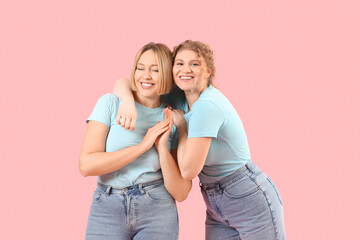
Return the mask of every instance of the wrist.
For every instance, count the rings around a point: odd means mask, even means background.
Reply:
[[[148,145],[143,143],[142,141],[141,143],[140,143],[137,145],[142,153],[144,153],[149,150],[152,146],[149,147]]]
[[[159,144],[157,147],[158,154],[160,154],[164,153],[169,152],[169,151],[166,144]]]
[[[123,103],[126,103],[135,105],[135,100],[132,94],[128,95],[124,95],[121,100],[122,100]]]
[[[179,122],[177,128],[178,128],[178,132],[179,131],[187,130],[187,124],[185,119],[183,119],[183,120]]]

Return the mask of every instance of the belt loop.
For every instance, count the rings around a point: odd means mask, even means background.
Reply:
[[[111,192],[112,187],[111,186],[107,186],[107,188],[105,194],[107,196],[109,196]]]
[[[143,189],[143,185],[141,184],[139,184],[139,189],[142,195],[145,195],[145,190]]]
[[[217,191],[221,191],[222,193],[223,190],[220,185],[220,183],[219,181],[216,185],[216,189]]]
[[[249,165],[250,162],[250,161],[245,164],[245,165],[248,170],[252,173],[254,172],[252,170],[251,167],[249,167],[250,163]]]

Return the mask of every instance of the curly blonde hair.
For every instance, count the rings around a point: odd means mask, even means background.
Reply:
[[[214,61],[214,53],[213,51],[208,44],[198,41],[187,40],[174,47],[172,54],[173,63],[177,54],[177,53],[183,50],[191,50],[197,53],[199,57],[200,57],[205,61],[207,68],[210,72],[210,76],[208,77],[208,81],[207,86],[208,86],[213,83],[212,82],[215,76],[215,70],[216,72]]]

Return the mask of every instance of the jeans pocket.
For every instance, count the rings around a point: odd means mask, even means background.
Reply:
[[[224,194],[229,197],[232,198],[244,198],[253,194],[254,194],[260,190],[259,186],[258,186],[250,177],[246,176],[228,186],[224,189]]]
[[[267,177],[267,179],[274,189],[281,205],[283,205],[282,199],[278,189],[274,183],[271,179],[272,178]]]
[[[93,194],[93,203],[97,203],[101,201],[103,199],[105,195],[105,191],[100,189],[96,189]]]
[[[174,201],[173,197],[169,194],[164,185],[160,185],[153,188],[149,189],[145,191],[145,196],[150,199],[154,201],[161,202],[170,202]]]

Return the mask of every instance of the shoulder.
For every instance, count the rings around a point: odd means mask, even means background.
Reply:
[[[99,98],[98,103],[99,101],[99,103],[107,105],[109,107],[116,107],[116,106],[118,107],[121,102],[121,100],[115,95],[111,93],[107,93],[103,95]]]
[[[102,99],[103,101],[114,102],[119,102],[120,100],[115,94],[109,93],[107,93],[103,95],[99,98]]]
[[[221,107],[223,103],[225,96],[217,89],[211,85],[210,86],[202,92],[199,98],[195,103],[193,106],[194,109],[204,109],[209,108],[217,110],[220,112],[221,112]]]

